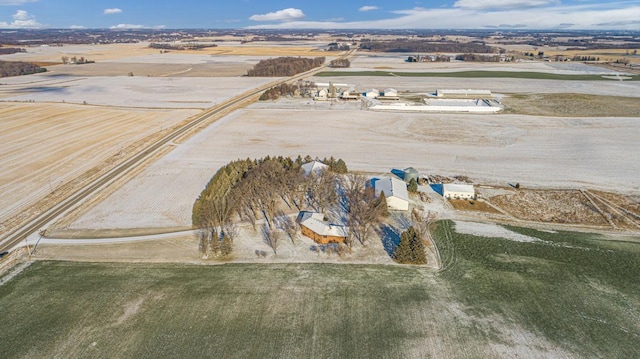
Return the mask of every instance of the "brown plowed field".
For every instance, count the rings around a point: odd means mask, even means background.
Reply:
[[[112,157],[123,156],[122,149],[152,134],[175,124],[196,113],[198,110],[163,110],[129,109],[124,110],[67,104],[3,103],[0,106],[0,167],[2,171],[0,175],[0,209],[0,230],[6,229],[8,219],[61,187],[67,182]]]

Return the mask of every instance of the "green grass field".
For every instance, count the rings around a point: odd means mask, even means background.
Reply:
[[[506,78],[529,79],[554,80],[602,81],[619,81],[616,79],[611,79],[605,78],[600,75],[589,75],[585,74],[581,75],[557,74],[552,73],[532,72],[498,71],[469,71],[447,72],[413,72],[391,71],[323,71],[314,76],[323,77],[363,76],[389,76],[412,77],[442,77],[465,78]],[[628,76],[633,78],[625,81],[640,81],[640,76]]]
[[[317,264],[230,264],[215,266],[164,264],[97,264],[58,262],[36,262],[0,288],[0,358],[94,357],[105,358],[211,357],[220,358],[302,358],[581,357],[640,358],[640,243],[609,242],[596,235],[569,233],[550,233],[518,228],[512,230],[541,239],[546,242],[526,243],[456,234],[453,223],[442,220],[434,234],[446,267],[439,274],[419,267]]]

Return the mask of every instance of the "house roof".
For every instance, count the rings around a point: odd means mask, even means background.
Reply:
[[[380,195],[381,192],[384,191],[386,197],[395,197],[404,200],[408,201],[409,197],[406,184],[405,182],[399,179],[390,177],[384,177],[382,178],[373,178],[371,181],[374,187],[376,195]]]
[[[323,221],[324,217],[324,213],[301,211],[298,216],[298,222],[302,225],[308,228],[315,233],[319,235],[328,236],[343,237],[347,237],[348,231],[348,227],[341,225],[333,224]]]
[[[305,174],[308,174],[312,172],[318,173],[322,171],[324,169],[328,169],[328,166],[319,161],[314,160],[314,161],[309,162],[305,163],[301,166],[304,171]]]
[[[462,184],[448,183],[447,184],[443,184],[443,192],[451,192],[470,193],[475,193],[475,191],[473,185]]]

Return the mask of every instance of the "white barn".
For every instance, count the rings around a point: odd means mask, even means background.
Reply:
[[[398,96],[398,92],[396,89],[390,88],[386,88],[388,89],[384,89],[383,93],[384,97],[396,97]]]
[[[451,183],[447,184],[443,184],[443,197],[447,199],[475,199],[475,191],[473,185],[461,184],[456,184]]]
[[[370,89],[363,93],[363,97],[364,96],[368,98],[376,98],[380,96],[380,92],[376,89]]]
[[[388,177],[376,178],[371,179],[371,183],[375,191],[376,196],[379,196],[381,192],[385,193],[386,200],[388,208],[392,210],[398,210],[407,211],[409,208],[409,197],[406,183],[400,179]]]
[[[328,166],[319,161],[315,160],[310,162],[305,163],[301,166],[303,170],[305,175],[308,175],[313,172],[315,174],[319,174],[320,172],[324,170],[328,170]]]

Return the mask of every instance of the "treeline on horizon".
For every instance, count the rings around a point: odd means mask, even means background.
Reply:
[[[430,42],[422,40],[407,40],[397,39],[392,41],[383,41],[363,40],[360,45],[360,49],[381,52],[418,52],[435,53],[439,52],[452,53],[494,53],[499,51],[496,48],[477,42],[462,43],[458,42]]]
[[[259,61],[252,69],[248,70],[247,77],[287,77],[308,71],[314,68],[321,66],[325,61],[325,57],[306,58],[300,57],[279,57]]]
[[[35,64],[31,63],[15,61],[4,61],[0,60],[0,77],[10,77],[15,76],[28,75],[36,73],[47,72],[46,68],[43,68]]]
[[[0,55],[5,55],[17,53],[25,53],[26,51],[27,50],[23,48],[5,47],[0,47]]]

